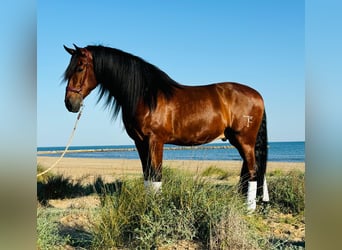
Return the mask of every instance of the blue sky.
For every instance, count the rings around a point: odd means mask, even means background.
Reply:
[[[190,85],[198,85],[226,81],[234,81],[246,84],[258,90],[265,100],[268,123],[268,136],[270,141],[296,141],[305,139],[305,98],[304,1],[293,0],[289,1],[257,1],[90,1],[37,1],[37,146],[64,146],[67,142],[77,115],[67,111],[64,104],[65,85],[61,83],[63,73],[69,63],[70,55],[63,50],[63,44],[70,46],[74,43],[81,47],[94,44],[98,44],[118,48],[141,57],[165,71],[170,77],[183,84]],[[96,104],[98,90],[94,90],[85,101],[85,108],[75,135],[72,145],[124,145],[133,143],[124,130],[120,117],[112,122],[110,111],[104,108],[102,102]]]

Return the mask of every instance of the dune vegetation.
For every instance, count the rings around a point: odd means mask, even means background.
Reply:
[[[266,204],[259,203],[256,211],[252,213],[247,212],[243,197],[237,193],[237,186],[228,181],[238,173],[232,173],[212,166],[196,175],[165,168],[163,172],[163,185],[162,192],[146,191],[141,178],[132,178],[122,179],[106,184],[99,175],[92,183],[83,183],[82,178],[76,181],[62,175],[54,175],[50,174],[37,180],[37,196],[38,200],[37,217],[37,245],[39,249],[54,249],[58,248],[79,249],[301,249],[305,247],[304,232],[304,172],[295,170],[285,173],[278,171],[268,173],[267,178],[271,201]],[[40,166],[37,171],[43,171]]]

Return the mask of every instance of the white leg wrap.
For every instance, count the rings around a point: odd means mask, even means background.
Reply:
[[[265,202],[268,202],[269,200],[269,196],[267,184],[266,179],[266,177],[264,177],[263,190],[263,199],[261,199]]]
[[[159,191],[161,191],[162,183],[163,182],[156,182],[148,181],[144,181],[144,185],[145,189],[150,189],[156,192]]]
[[[255,181],[249,181],[248,184],[247,202],[247,209],[251,211],[256,209],[256,200],[257,186],[257,182]]]

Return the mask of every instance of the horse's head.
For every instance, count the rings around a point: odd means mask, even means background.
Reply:
[[[94,72],[93,59],[91,52],[85,48],[80,48],[75,45],[75,49],[67,48],[65,45],[64,47],[67,52],[72,55],[69,65],[66,70],[64,75],[64,79],[68,82],[67,84],[65,98],[65,105],[67,109],[71,112],[78,112],[81,106],[83,100],[97,85],[96,77]]]

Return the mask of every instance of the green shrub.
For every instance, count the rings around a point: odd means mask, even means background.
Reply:
[[[37,248],[43,250],[56,249],[61,248],[66,245],[69,241],[69,237],[65,236],[65,237],[61,236],[60,233],[57,218],[55,214],[51,213],[51,212],[41,208],[37,208]]]
[[[289,171],[291,172],[282,175],[278,174],[277,175],[271,176],[267,179],[270,196],[270,204],[278,208],[281,212],[285,213],[289,213],[298,214],[304,211],[305,203],[304,201],[305,197],[305,190],[304,173],[299,171]]]
[[[227,213],[222,216],[218,222],[214,225],[213,230],[213,235],[211,240],[210,249],[230,249],[235,250],[246,249],[250,250],[255,249],[265,249],[265,246],[268,246],[267,242],[260,240],[260,236],[255,228],[250,222],[256,218],[250,217],[246,221],[242,216],[240,211],[236,209],[230,209]]]

